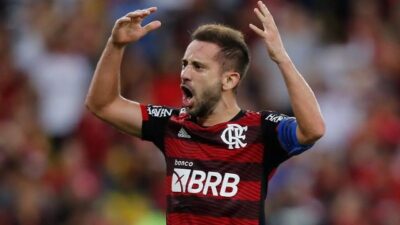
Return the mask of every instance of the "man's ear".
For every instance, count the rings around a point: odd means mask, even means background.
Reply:
[[[222,82],[222,89],[225,90],[232,90],[239,85],[240,79],[240,74],[236,72],[230,71],[228,71],[223,73]]]

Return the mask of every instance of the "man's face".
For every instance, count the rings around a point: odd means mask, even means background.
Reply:
[[[212,43],[194,40],[188,46],[182,60],[181,83],[181,87],[183,94],[182,102],[188,113],[193,116],[203,117],[209,115],[215,107],[217,103],[221,98],[221,66],[217,56],[220,50],[220,47]]]

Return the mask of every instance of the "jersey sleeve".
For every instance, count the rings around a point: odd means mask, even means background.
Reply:
[[[313,146],[311,145],[302,145],[298,142],[296,133],[297,123],[295,117],[289,117],[283,114],[278,113],[276,112],[266,111],[262,113],[262,126],[264,142],[266,146],[267,156],[268,163],[269,163],[275,167],[291,157],[295,155],[299,154]]]
[[[295,118],[293,117],[287,117],[283,119],[282,120],[277,127],[278,138],[284,150],[285,149],[289,154],[290,155],[297,155],[307,150],[313,146],[312,144],[310,145],[303,145],[298,142],[296,131],[297,129],[297,122]]]
[[[162,106],[148,105],[141,105],[142,121],[142,139],[152,142],[162,151],[164,150],[164,136],[166,127],[170,118],[173,114],[175,110],[174,109]]]

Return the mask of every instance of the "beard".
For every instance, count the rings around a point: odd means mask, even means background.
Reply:
[[[197,101],[196,105],[192,108],[187,110],[188,114],[192,116],[193,117],[205,117],[212,113],[212,112],[221,98],[222,93],[221,88],[221,84],[220,82],[216,84],[205,89],[201,94],[197,96]]]

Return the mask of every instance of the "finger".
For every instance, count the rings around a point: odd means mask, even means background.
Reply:
[[[145,10],[147,10],[151,13],[155,13],[153,12],[157,11],[157,7],[150,7]]]
[[[131,19],[128,17],[123,17],[119,19],[116,21],[116,23],[119,27],[120,26],[125,23],[127,23],[131,22]]]
[[[142,10],[138,10],[127,14],[126,16],[130,17],[132,22],[141,23],[142,20],[149,15],[154,12],[158,10],[157,9],[156,7],[152,7]]]
[[[265,34],[265,32],[263,30],[252,24],[249,24],[249,26],[254,32],[263,37]]]
[[[142,17],[142,18],[150,14],[155,12],[156,10],[157,12],[157,7],[149,7],[149,8],[141,10],[137,10],[129,13],[125,15],[132,18]]]
[[[146,10],[137,10],[133,12],[131,12],[125,15],[127,17],[131,18],[132,21],[136,20],[140,20],[144,18],[145,17],[150,14],[150,11]]]
[[[265,23],[266,18],[262,14],[258,8],[254,8],[254,11],[256,15],[262,23]]]
[[[142,28],[147,32],[145,33],[147,33],[156,29],[160,27],[161,26],[161,22],[159,21],[153,21],[149,23]]]
[[[260,8],[261,12],[265,19],[263,24],[266,26],[263,26],[269,29],[273,29],[276,26],[275,23],[274,19],[272,15],[266,6],[262,1],[259,1],[258,4]]]
[[[265,4],[261,1],[258,1],[258,5],[262,13],[265,17],[271,16],[271,15],[268,9]]]
[[[125,24],[129,24],[131,21],[131,19],[129,18],[121,18],[117,20],[115,26],[116,27],[121,27]]]

